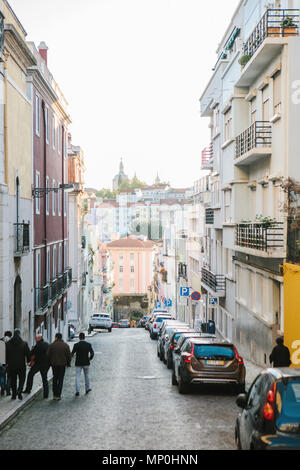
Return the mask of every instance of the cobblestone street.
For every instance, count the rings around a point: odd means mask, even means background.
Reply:
[[[19,415],[0,435],[0,449],[13,450],[107,450],[175,450],[234,449],[234,424],[238,409],[235,402],[235,395],[228,389],[212,387],[201,391],[196,389],[186,396],[179,395],[177,388],[171,385],[171,373],[158,359],[156,353],[156,342],[150,340],[147,332],[142,329],[129,329],[97,334],[89,340],[94,346],[95,355],[91,368],[91,382],[92,392],[86,397],[82,381],[82,394],[75,398],[75,367],[67,369],[61,403],[52,401],[52,392],[47,402],[40,396]]]

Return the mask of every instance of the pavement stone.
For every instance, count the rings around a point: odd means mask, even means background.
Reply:
[[[17,400],[11,400],[11,396],[5,397],[0,397],[0,430],[7,426],[11,420],[15,418],[26,406],[30,405],[33,401],[43,390],[41,377],[39,373],[37,373],[34,378],[34,382],[32,391],[30,395],[23,394],[23,400],[15,399]],[[264,369],[249,361],[245,360],[244,361],[246,368],[246,379],[247,389],[249,387],[257,376],[257,375]],[[49,391],[51,396],[51,389],[52,373],[50,368],[48,377],[50,387]],[[75,339],[68,343],[71,349],[71,351],[74,344],[74,340],[77,340],[78,336],[79,335],[75,335]],[[93,331],[90,335],[86,331],[86,338],[94,336],[97,332]]]

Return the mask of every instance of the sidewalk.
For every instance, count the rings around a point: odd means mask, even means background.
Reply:
[[[18,397],[16,400],[11,400],[11,396],[5,397],[0,397],[0,431],[13,419],[27,406],[41,393],[43,389],[42,385],[42,381],[40,373],[37,373],[34,377],[34,381],[32,390],[29,395],[23,394],[23,399],[19,401]],[[48,375],[49,387],[50,397],[51,395],[52,371],[50,367]],[[75,340],[78,341],[78,335],[76,335],[73,341],[67,342],[72,352],[74,341]],[[86,338],[94,336],[98,332],[92,332],[89,336],[88,332],[85,332]]]
[[[0,397],[0,431],[14,418],[39,395],[42,391],[42,382],[41,377],[39,373],[37,373],[34,378],[34,385],[31,394],[27,395],[23,394],[23,400],[11,400],[11,396],[5,397]],[[246,368],[246,378],[247,388],[249,387],[257,376],[263,369],[256,365],[251,362],[244,360]],[[50,391],[51,395],[51,390],[52,372],[49,368],[48,380],[49,378]],[[92,332],[89,336],[86,331],[86,338],[94,336],[98,332]],[[68,342],[71,350],[74,344],[74,340],[73,342]],[[74,337],[77,341],[78,336]]]

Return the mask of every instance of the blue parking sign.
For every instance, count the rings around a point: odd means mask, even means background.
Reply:
[[[188,287],[181,287],[180,290],[180,296],[183,297],[189,297],[190,295],[190,288]]]
[[[166,299],[165,302],[164,301],[166,307],[172,307],[172,299]]]

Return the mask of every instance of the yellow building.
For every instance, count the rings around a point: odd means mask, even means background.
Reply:
[[[31,342],[33,327],[33,311],[32,278],[33,274],[31,245],[32,235],[32,147],[32,107],[31,98],[27,93],[27,68],[37,65],[35,59],[26,43],[26,32],[8,2],[2,0],[2,11],[4,15],[4,182],[7,191],[5,206],[3,210],[6,214],[4,231],[6,235],[3,248],[5,255],[6,275],[2,282],[2,290],[5,294],[5,299],[2,299],[3,317],[0,323],[0,328],[7,329],[20,328],[24,338]]]
[[[285,345],[289,348],[291,355],[292,367],[300,367],[300,265],[285,263],[284,266],[284,335]]]

